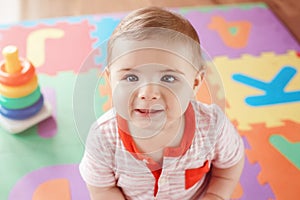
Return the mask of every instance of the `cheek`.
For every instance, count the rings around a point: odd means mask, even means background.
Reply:
[[[128,109],[132,104],[132,95],[134,90],[131,87],[120,84],[119,84],[113,89],[112,94],[113,105],[115,108],[117,113],[122,117],[126,119],[128,119],[129,113],[129,109]]]
[[[168,95],[165,95],[166,102],[171,115],[175,115],[178,116],[183,114],[186,110],[189,104],[189,103],[193,96],[193,91],[191,88],[187,87],[172,87],[174,88],[169,88],[169,90]]]

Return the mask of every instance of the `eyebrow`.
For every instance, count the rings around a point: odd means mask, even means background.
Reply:
[[[121,68],[123,69],[119,69],[117,72],[130,71],[137,71],[135,72],[139,71],[133,68]]]
[[[180,71],[176,69],[168,69],[164,70],[161,70],[161,72],[165,73],[172,72],[179,73],[184,75],[184,72]]]

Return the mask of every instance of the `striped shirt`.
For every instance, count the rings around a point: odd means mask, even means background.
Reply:
[[[115,110],[112,109],[99,118],[91,127],[86,143],[86,149],[79,168],[82,177],[87,184],[98,187],[107,187],[116,185],[121,188],[127,200],[170,199],[198,199],[204,193],[212,164],[216,168],[228,168],[236,164],[243,156],[244,152],[244,148],[242,140],[233,126],[218,106],[214,105],[208,105],[192,100],[185,113],[185,124],[184,133],[179,146],[175,147],[166,147],[164,150],[162,165],[157,163],[149,157],[138,150],[131,135],[127,133],[128,129],[126,121],[116,114]]]

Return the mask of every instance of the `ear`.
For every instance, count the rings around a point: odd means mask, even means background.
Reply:
[[[193,89],[195,92],[196,93],[197,93],[199,88],[200,88],[201,84],[204,79],[205,72],[202,70],[198,72],[197,73],[197,74],[194,81]]]
[[[104,70],[104,75],[108,77],[110,76],[110,73],[108,68],[107,66]]]
[[[194,81],[193,89],[194,89],[199,86],[200,82],[199,78],[196,77]]]
[[[103,75],[105,78],[105,79],[109,81],[110,79],[110,72],[108,68],[106,67],[103,73]]]

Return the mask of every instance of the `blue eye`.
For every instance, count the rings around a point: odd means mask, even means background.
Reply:
[[[166,82],[171,83],[177,80],[176,79],[174,76],[170,75],[165,75],[161,78],[161,82],[162,81]]]
[[[134,82],[139,80],[139,79],[136,75],[130,74],[128,75],[127,75],[122,79],[127,81],[130,82]]]

